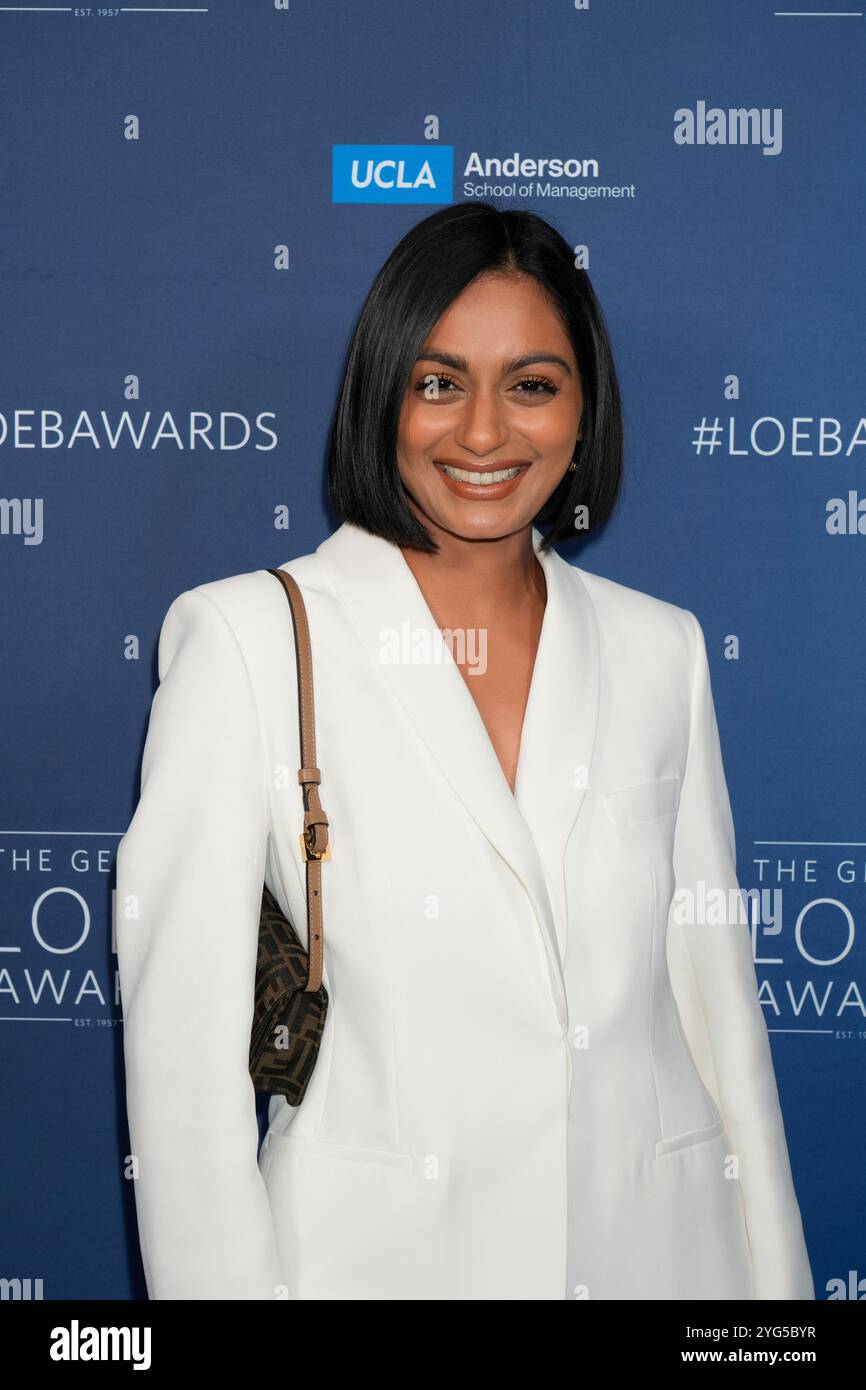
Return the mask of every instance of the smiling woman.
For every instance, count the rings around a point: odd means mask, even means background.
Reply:
[[[377,275],[357,322],[331,433],[328,468],[329,489],[340,516],[420,554],[436,552],[457,513],[478,538],[534,521],[545,529],[544,548],[575,535],[575,508],[585,506],[590,519],[582,534],[606,522],[616,502],[622,469],[622,427],[619,386],[602,311],[585,271],[577,270],[569,248],[553,227],[529,213],[500,213],[485,203],[465,203],[443,209],[424,220],[398,244]],[[448,508],[447,472],[456,483],[464,472],[469,491],[450,494],[462,501],[509,502],[508,508]],[[518,485],[506,491],[481,476],[519,467]]]
[[[411,229],[376,276],[353,335],[330,442],[329,487],[343,523],[311,553],[286,560],[309,614],[319,767],[303,767],[297,742],[298,688],[281,587],[263,569],[200,585],[173,601],[160,632],[159,677],[145,748],[141,800],[117,855],[117,953],[124,1005],[127,1096],[143,1257],[151,1298],[444,1299],[812,1299],[813,1289],[747,927],[737,919],[720,927],[672,911],[675,890],[695,902],[700,887],[736,891],[735,844],[702,628],[692,612],[567,563],[554,549],[586,507],[591,530],[611,515],[619,487],[622,440],[618,383],[600,308],[565,239],[537,216],[472,203],[445,208]],[[315,1069],[299,1107],[273,1094],[261,1153],[248,1062],[262,879],[307,947],[303,808],[281,774],[293,763],[304,782],[325,784],[334,851],[321,876],[326,922],[323,980],[330,1002]]]
[[[567,334],[547,294],[535,279],[521,274],[492,273],[478,277],[450,306],[421,350],[401,413],[398,435],[398,463],[401,480],[420,515],[452,532],[455,521],[480,539],[491,533],[517,529],[538,514],[573,463],[579,441],[583,401],[578,364]],[[482,506],[478,510],[448,504],[441,482],[449,494]],[[513,344],[538,342],[537,349],[513,356]],[[510,508],[487,506],[514,497],[519,489],[521,497]],[[448,350],[448,344],[463,344],[465,356]],[[449,370],[429,371],[434,362]]]

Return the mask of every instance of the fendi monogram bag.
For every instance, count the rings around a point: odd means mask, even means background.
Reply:
[[[312,659],[306,610],[298,583],[284,570],[268,569],[281,583],[289,603],[294,631],[298,689],[300,767],[298,774],[304,811],[303,832],[299,837],[306,870],[307,934],[309,950],[305,950],[295,930],[266,886],[262,893],[249,1068],[256,1090],[283,1094],[292,1106],[301,1104],[316,1062],[328,1008],[328,994],[322,982],[323,957],[322,862],[329,860],[328,821],[319,799],[320,774],[316,761]]]

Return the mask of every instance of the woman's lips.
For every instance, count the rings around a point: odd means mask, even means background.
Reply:
[[[481,468],[467,468],[463,465],[442,460],[434,460],[434,464],[447,487],[454,494],[468,500],[498,500],[514,491],[530,465],[522,460],[506,460]],[[481,481],[482,478],[492,478],[496,481]]]

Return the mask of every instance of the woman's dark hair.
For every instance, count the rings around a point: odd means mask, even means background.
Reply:
[[[610,515],[618,494],[622,468],[622,422],[619,386],[602,311],[585,271],[574,266],[573,254],[563,237],[541,217],[527,211],[502,211],[487,203],[474,201],[450,205],[419,222],[398,243],[378,273],[362,307],[348,351],[343,382],[329,438],[327,476],[329,495],[340,517],[395,543],[430,553],[439,547],[408,506],[397,466],[396,447],[399,417],[413,366],[432,327],[469,284],[485,272],[531,275],[546,291],[568,334],[579,366],[584,399],[581,439],[576,448],[577,471],[568,471],[534,521],[544,535],[543,548],[575,534],[575,508],[585,505],[589,519],[581,534],[598,527]]]

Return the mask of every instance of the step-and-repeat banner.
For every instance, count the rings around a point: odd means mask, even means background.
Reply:
[[[866,18],[819,4],[800,14],[750,0],[507,0],[406,5],[406,0],[213,0],[193,7],[37,6],[0,8],[0,305],[0,521],[3,775],[0,784],[0,1047],[2,1082],[2,1297],[124,1299],[143,1296],[123,1100],[122,1013],[111,924],[115,850],[134,808],[161,621],[182,589],[310,552],[338,525],[323,492],[324,448],[349,333],[371,278],[401,235],[436,206],[478,198],[539,213],[556,225],[589,273],[607,316],[625,401],[626,477],[620,508],[602,533],[565,554],[572,562],[696,611],[705,630],[737,836],[741,888],[769,890],[753,946],[818,1298],[866,1298],[864,1127],[866,868],[866,430],[862,339]]]

